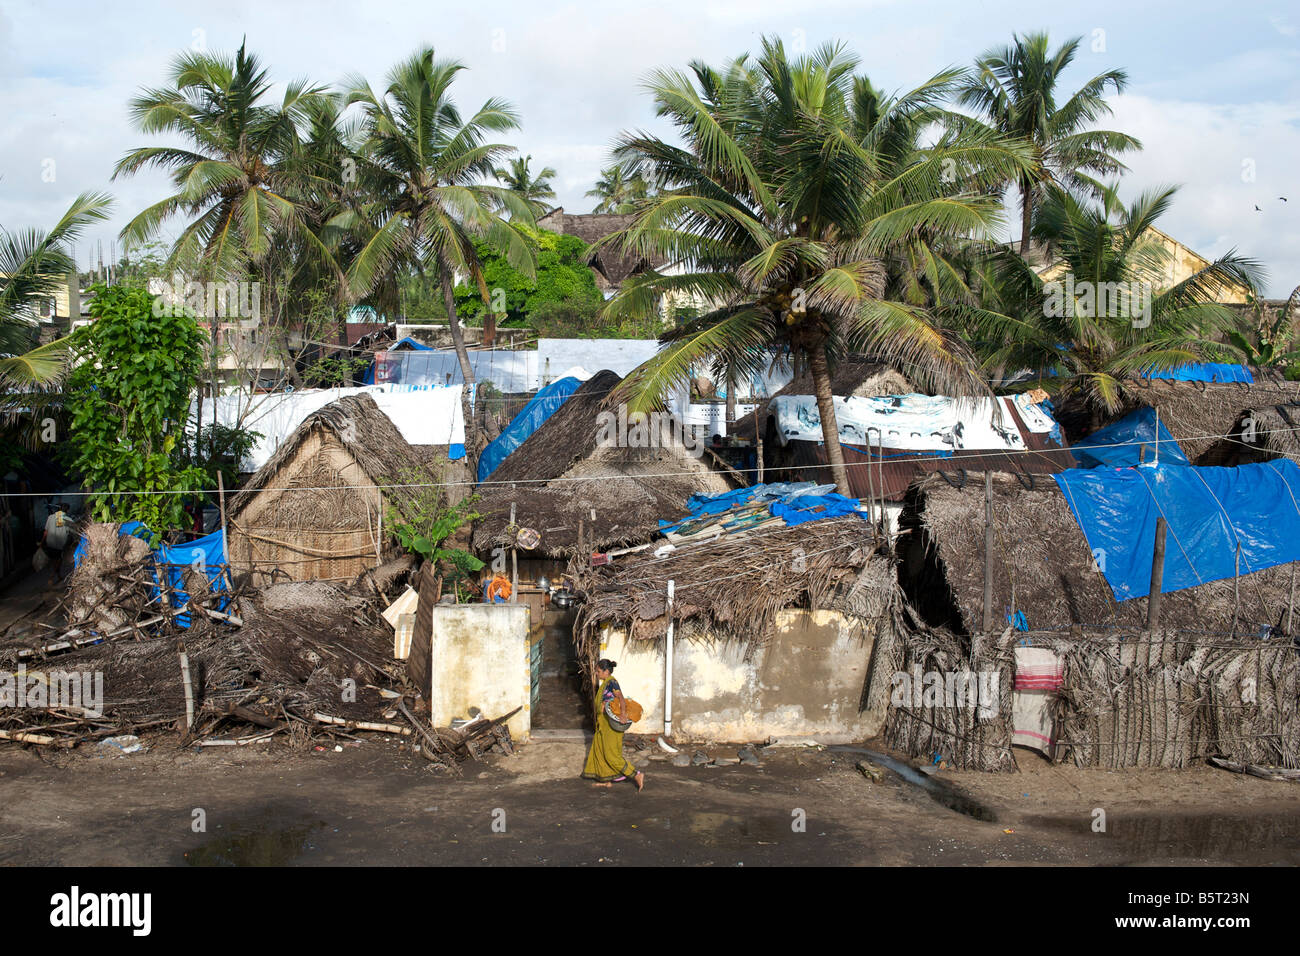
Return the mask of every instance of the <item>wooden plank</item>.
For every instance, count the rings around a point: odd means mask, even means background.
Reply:
[[[419,597],[410,654],[407,660],[407,673],[413,683],[427,699],[431,692],[432,682],[432,618],[437,599],[437,579],[432,562],[425,561],[420,574]]]

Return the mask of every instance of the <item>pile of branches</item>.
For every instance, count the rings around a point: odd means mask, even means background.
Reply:
[[[360,731],[399,735],[430,762],[458,775],[458,763],[494,749],[508,754],[514,750],[504,718],[478,720],[459,728],[431,729],[407,707],[406,664],[392,658],[392,632],[379,616],[381,587],[343,590],[320,582],[287,583],[256,590],[246,586],[211,594],[200,570],[184,576],[189,603],[171,602],[156,585],[148,548],[130,536],[93,535],[61,607],[73,620],[72,626],[41,623],[47,634],[0,643],[0,668],[23,696],[16,706],[0,705],[0,740],[66,749],[105,738],[173,731],[183,746],[244,746],[282,735],[299,747],[320,736],[352,738]],[[179,625],[182,611],[190,616],[190,627]],[[225,610],[206,613],[219,603]]]

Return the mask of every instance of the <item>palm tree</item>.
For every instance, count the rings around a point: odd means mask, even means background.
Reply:
[[[533,212],[535,218],[540,218],[552,209],[544,200],[557,198],[549,180],[557,175],[556,170],[550,167],[545,167],[534,177],[530,170],[531,155],[511,159],[508,167],[497,167],[493,172],[494,176],[525,201]]]
[[[1123,133],[1087,128],[1112,110],[1103,97],[1108,85],[1117,93],[1122,92],[1128,77],[1123,70],[1109,70],[1094,76],[1059,106],[1057,89],[1061,76],[1077,52],[1081,38],[1072,38],[1051,53],[1046,32],[1013,37],[1012,45],[989,50],[976,61],[976,70],[959,90],[959,102],[976,110],[991,126],[1006,135],[1021,137],[1033,146],[1035,157],[1033,167],[1014,181],[1020,192],[1022,208],[1021,256],[1028,255],[1034,208],[1052,186],[1087,191],[1099,195],[1102,187],[1094,176],[1109,177],[1127,169],[1114,154],[1142,147],[1138,140]]]
[[[47,232],[31,229],[11,233],[0,226],[0,388],[8,392],[12,387],[25,391],[47,388],[57,383],[66,368],[67,336],[33,349],[35,326],[33,308],[39,300],[50,298],[70,280],[75,282],[76,264],[68,250],[68,244],[76,239],[90,223],[106,220],[113,200],[105,194],[83,193],[77,197],[55,226]]]
[[[1259,264],[1230,251],[1191,276],[1161,291],[1156,285],[1173,254],[1148,231],[1170,207],[1176,188],[1166,187],[1145,192],[1125,208],[1112,187],[1106,187],[1095,205],[1061,189],[1050,193],[1035,220],[1034,237],[1049,242],[1060,258],[1061,268],[1047,273],[1054,278],[1045,281],[1020,257],[1004,249],[991,254],[981,306],[966,313],[970,330],[989,345],[985,363],[991,367],[1041,369],[1043,387],[1079,394],[1092,412],[1094,424],[1121,409],[1129,395],[1126,381],[1144,373],[1229,355],[1220,339],[1234,327],[1236,314],[1221,303],[1229,290],[1256,289],[1264,276]]]
[[[601,171],[596,187],[584,194],[589,197],[597,197],[599,201],[593,210],[594,213],[618,213],[625,214],[633,211],[635,203],[646,198],[651,194],[651,188],[641,173],[634,166],[623,163],[615,163]]]
[[[233,59],[219,54],[191,52],[176,58],[167,88],[143,90],[130,104],[133,121],[142,133],[176,135],[188,142],[188,147],[154,146],[131,149],[116,165],[114,179],[152,166],[169,172],[176,192],[141,211],[122,231],[123,240],[143,244],[174,216],[189,220],[172,249],[168,267],[194,271],[207,278],[240,278],[255,271],[277,240],[286,236],[327,259],[329,254],[313,232],[297,196],[303,191],[301,130],[328,96],[323,89],[298,80],[289,84],[279,105],[266,104],[271,84],[257,57],[241,47]]]
[[[674,268],[633,277],[605,308],[608,315],[650,313],[666,293],[681,293],[712,304],[702,316],[663,336],[666,347],[625,380],[620,392],[637,411],[659,402],[668,391],[689,381],[692,365],[710,362],[716,379],[741,380],[764,367],[773,348],[809,370],[814,381],[828,461],[840,491],[849,493],[830,386],[830,364],[845,351],[864,351],[906,366],[916,380],[954,395],[985,392],[965,345],[936,326],[924,307],[886,299],[886,263],[904,250],[940,237],[988,236],[1004,214],[991,184],[1019,175],[1029,164],[1029,151],[986,130],[972,128],[932,149],[897,148],[897,135],[909,117],[922,115],[951,90],[957,74],[944,74],[895,99],[881,98],[864,78],[853,76],[858,62],[839,46],[827,46],[791,62],[779,40],[764,39],[760,58],[741,57],[722,70],[692,62],[691,74],[661,69],[649,78],[658,113],[678,128],[684,147],[643,134],[624,134],[617,154],[622,161],[649,170],[663,190],[638,206],[632,225],[606,240],[651,261],[667,260]]]
[[[436,59],[432,48],[424,48],[396,66],[388,75],[388,87],[380,96],[361,78],[349,79],[345,103],[361,103],[365,138],[359,175],[362,199],[357,208],[332,220],[330,225],[353,229],[361,243],[349,267],[347,279],[355,297],[363,296],[409,267],[421,276],[432,272],[440,283],[451,334],[466,385],[475,382],[456,311],[453,289],[457,273],[469,276],[487,302],[489,297],[473,242],[477,237],[504,251],[511,266],[532,277],[536,263],[529,241],[501,215],[532,226],[535,220],[527,200],[509,188],[483,182],[514,148],[486,141],[489,134],[518,128],[518,116],[507,101],[491,97],[469,119],[463,119],[450,95],[452,84],[464,65],[454,60]]]

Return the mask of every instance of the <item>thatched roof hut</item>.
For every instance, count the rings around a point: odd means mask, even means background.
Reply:
[[[1073,625],[1140,628],[1145,625],[1147,602],[1139,599],[1118,603],[1094,562],[1092,551],[1056,482],[1041,482],[1032,491],[1008,476],[995,476],[993,509],[995,533],[993,597],[997,627],[1005,627],[1005,608],[1024,611],[1030,630],[1068,629]],[[984,572],[985,507],[983,481],[973,480],[961,490],[933,477],[919,486],[917,498],[904,519],[915,537],[905,546],[902,579],[905,592],[930,623],[973,634],[982,627]],[[1164,593],[1161,614],[1161,626],[1195,632],[1228,632],[1234,627],[1234,581],[1219,580],[1194,588]],[[1291,591],[1292,567],[1287,564],[1240,576],[1235,627],[1237,635],[1258,633],[1263,626],[1285,627]]]
[[[674,621],[694,622],[712,634],[742,641],[762,641],[768,636],[777,611],[792,607],[841,610],[872,619],[899,606],[893,561],[875,552],[868,525],[859,518],[845,517],[722,537],[657,558],[648,551],[590,571],[579,584],[586,595],[575,631],[590,639],[605,624],[627,629],[632,640],[660,640],[667,632],[666,589],[668,580],[675,581]]]
[[[1300,460],[1300,404],[1282,404],[1247,409],[1240,414],[1228,433],[1202,455],[1203,463],[1224,466],[1234,466],[1284,458]]]
[[[567,558],[578,550],[580,529],[585,549],[602,550],[644,542],[658,533],[658,520],[676,520],[687,515],[686,501],[692,494],[713,494],[731,490],[735,486],[664,429],[656,431],[653,447],[608,447],[602,440],[605,414],[617,416],[617,408],[606,408],[606,399],[622,378],[605,369],[584,383],[554,414],[495,470],[480,490],[482,498],[475,508],[483,517],[475,524],[473,549],[480,553],[516,543],[510,515],[513,507],[516,527],[528,527],[540,533],[541,541],[528,557]]]
[[[347,396],[309,415],[235,497],[229,509],[229,551],[233,571],[254,574],[259,583],[278,571],[293,581],[350,579],[381,562],[390,545],[384,529],[389,504],[404,509],[425,491],[399,485],[438,480],[429,460],[441,457],[436,450],[416,451],[369,395]]]
[[[1137,379],[1125,383],[1129,397],[1121,411],[1099,423],[1104,426],[1144,406],[1158,410],[1161,423],[1169,430],[1191,462],[1199,465],[1222,464],[1208,454],[1223,437],[1230,434],[1244,412],[1253,408],[1300,403],[1300,382],[1289,382],[1278,376],[1255,369],[1255,383],[1216,383]],[[1083,437],[1093,430],[1094,421],[1076,397],[1064,404],[1058,417],[1074,444],[1087,444]]]

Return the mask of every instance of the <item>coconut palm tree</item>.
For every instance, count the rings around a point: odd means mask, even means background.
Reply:
[[[512,158],[507,167],[498,167],[493,172],[494,176],[527,202],[532,210],[535,218],[540,218],[553,208],[544,201],[557,198],[549,180],[557,175],[556,170],[550,167],[545,167],[534,177],[530,170],[531,155]]]
[[[187,146],[151,146],[132,149],[116,164],[114,178],[152,167],[169,171],[175,192],[140,212],[122,231],[124,241],[144,243],[169,220],[179,217],[188,221],[174,245],[168,265],[210,279],[242,278],[256,270],[276,241],[285,236],[329,260],[328,252],[315,235],[298,199],[304,188],[300,130],[328,96],[324,89],[299,80],[289,84],[279,104],[268,103],[271,84],[257,57],[242,45],[234,57],[193,51],[176,58],[167,88],[143,90],[129,105],[133,122],[143,134],[170,134],[187,141]]]
[[[438,277],[451,333],[466,385],[475,382],[456,309],[453,290],[458,272],[476,282],[486,303],[489,297],[473,242],[481,238],[504,252],[513,267],[532,277],[536,263],[529,241],[503,217],[530,225],[535,221],[527,199],[509,188],[485,182],[514,148],[488,141],[489,135],[518,128],[518,117],[510,103],[494,97],[465,120],[451,97],[451,86],[464,64],[436,57],[432,48],[424,48],[399,64],[388,74],[388,87],[377,95],[362,77],[347,80],[346,104],[361,104],[365,141],[358,176],[362,199],[355,209],[331,220],[331,227],[349,228],[361,242],[346,274],[354,296],[363,296],[405,269]]]
[[[619,392],[639,411],[688,381],[694,364],[711,363],[716,380],[742,380],[764,367],[773,348],[811,371],[829,460],[836,485],[849,492],[830,387],[830,364],[845,351],[864,351],[906,366],[914,379],[950,394],[969,395],[986,391],[975,372],[975,360],[961,342],[935,325],[924,307],[886,298],[887,262],[919,242],[923,248],[937,237],[988,236],[1004,214],[991,184],[1019,175],[1030,163],[1028,150],[985,129],[970,128],[931,149],[899,148],[896,139],[908,116],[921,116],[952,90],[958,74],[942,74],[908,94],[883,99],[855,70],[858,61],[836,45],[791,61],[779,40],[765,39],[759,58],[741,57],[719,71],[697,61],[689,71],[659,70],[649,78],[658,113],[677,127],[683,147],[643,134],[624,134],[617,157],[662,184],[661,191],[638,206],[632,225],[606,240],[651,261],[667,261],[673,268],[649,271],[628,281],[605,308],[610,315],[649,313],[670,292],[710,304],[702,316],[664,335],[665,349],[627,378]]]
[[[986,366],[1042,370],[1041,386],[1079,394],[1093,413],[1094,422],[1121,409],[1129,395],[1126,382],[1149,371],[1162,371],[1190,362],[1229,358],[1230,352],[1221,339],[1234,328],[1237,314],[1222,304],[1227,292],[1257,289],[1265,276],[1259,264],[1230,251],[1172,287],[1158,288],[1173,253],[1148,230],[1168,211],[1177,189],[1171,186],[1149,190],[1124,207],[1113,187],[1106,187],[1096,203],[1060,189],[1049,194],[1035,219],[1034,238],[1050,243],[1061,263],[1042,277],[1020,257],[1004,249],[991,253],[985,275],[982,306],[967,311],[968,329],[987,344]]]
[[[105,194],[83,193],[77,197],[55,226],[47,232],[34,229],[10,232],[0,226],[0,390],[7,394],[13,389],[24,391],[47,388],[57,383],[66,367],[67,336],[34,349],[30,348],[35,336],[34,308],[38,301],[50,298],[76,274],[76,265],[67,248],[91,223],[106,220],[113,200]]]
[[[625,214],[633,211],[635,203],[646,198],[651,192],[650,186],[639,171],[622,163],[616,163],[601,170],[600,177],[592,190],[587,191],[586,196],[595,197],[599,200],[592,212],[596,213],[618,213]]]
[[[1021,256],[1028,255],[1034,208],[1052,186],[1100,193],[1102,187],[1097,177],[1110,177],[1126,169],[1115,154],[1142,147],[1138,140],[1123,133],[1089,128],[1101,117],[1112,113],[1103,96],[1108,85],[1116,94],[1123,91],[1128,75],[1122,70],[1108,70],[1091,78],[1063,103],[1058,103],[1058,89],[1063,73],[1074,58],[1082,38],[1066,40],[1053,54],[1046,32],[1014,37],[1011,45],[986,51],[976,62],[974,71],[959,91],[959,103],[973,108],[994,128],[1006,135],[1021,137],[1034,147],[1034,166],[1015,180],[1022,203]]]

